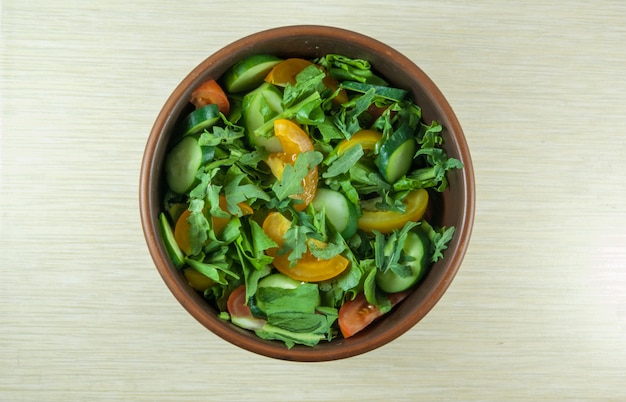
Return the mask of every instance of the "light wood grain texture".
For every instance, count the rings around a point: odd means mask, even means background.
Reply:
[[[249,2],[245,1],[209,2],[6,0],[1,3],[0,264],[0,401],[178,400],[357,401],[404,400],[626,400],[626,356],[626,58],[626,3],[618,1],[389,1]],[[317,364],[299,364],[272,360],[238,349],[205,330],[173,299],[155,270],[144,243],[138,212],[138,176],[143,148],[155,116],[176,84],[199,62],[225,44],[263,28],[301,23],[336,25],[370,35],[402,51],[432,77],[455,109],[471,146],[477,181],[477,210],[472,242],[461,271],[440,303],[418,326],[391,344],[367,354],[342,361]]]

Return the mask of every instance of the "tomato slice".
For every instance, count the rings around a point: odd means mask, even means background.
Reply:
[[[418,189],[410,192],[405,198],[403,202],[407,210],[403,213],[392,211],[370,211],[363,209],[362,215],[358,221],[358,227],[363,230],[369,232],[376,230],[382,233],[390,233],[395,229],[400,229],[409,221],[417,222],[422,218],[427,208],[429,199],[428,192],[424,189]]]
[[[370,150],[374,150],[377,143],[381,140],[382,136],[380,132],[373,130],[366,129],[359,131],[353,135],[351,137],[349,140],[342,140],[337,147],[337,154],[341,155],[351,148],[355,146],[360,144],[364,151]]]
[[[277,119],[274,123],[274,134],[278,139],[282,146],[283,152],[270,154],[266,161],[272,172],[277,179],[281,179],[285,164],[294,164],[298,154],[314,150],[313,144],[307,133],[303,130],[295,123],[289,120],[283,119]],[[301,211],[304,210],[313,199],[317,190],[318,178],[318,170],[315,166],[302,181],[303,193],[292,195],[292,198],[304,201],[295,205],[294,208]]]
[[[217,104],[219,111],[225,115],[228,115],[230,108],[230,103],[225,93],[219,84],[214,80],[210,80],[205,82],[192,92],[190,101],[197,109],[210,104]]]
[[[278,86],[285,86],[288,84],[294,85],[296,82],[296,76],[307,67],[313,64],[313,63],[305,59],[297,58],[289,58],[275,65],[270,71],[265,78],[265,81]]]
[[[241,285],[232,291],[227,300],[227,310],[231,317],[231,320],[234,324],[246,329],[253,330],[261,330],[267,321],[253,316],[246,300],[246,290],[245,285]]]
[[[199,272],[192,268],[186,268],[183,272],[185,277],[193,289],[202,292],[207,289],[216,284],[214,281],[203,274]]]
[[[360,293],[352,300],[346,301],[339,310],[338,319],[340,330],[344,338],[348,338],[362,330],[378,318],[384,315],[378,307],[367,302],[364,293]],[[392,293],[387,295],[393,307],[406,298],[410,292],[409,290],[397,293]]]
[[[275,258],[272,263],[277,270],[293,279],[306,282],[318,282],[333,278],[341,273],[347,268],[349,261],[344,257],[339,255],[327,260],[318,259],[309,251],[305,252],[302,257],[294,266],[290,266],[290,262],[288,258],[289,254],[277,255],[278,248],[266,249],[266,253]],[[291,222],[281,214],[277,212],[271,212],[266,218],[263,223],[263,231],[280,247],[284,244],[283,236],[291,226]],[[316,246],[322,248],[326,246],[324,242],[315,241]]]

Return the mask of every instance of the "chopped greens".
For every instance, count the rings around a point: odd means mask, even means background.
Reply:
[[[464,165],[444,152],[444,129],[437,121],[423,122],[421,109],[409,99],[407,90],[390,86],[367,61],[330,53],[316,60],[298,61],[302,67],[283,78],[278,72],[264,78],[245,70],[246,63],[271,61],[272,73],[282,62],[274,56],[255,56],[237,67],[238,87],[253,88],[246,92],[213,94],[231,105],[228,112],[211,113],[211,122],[194,121],[203,131],[177,133],[179,139],[192,137],[169,158],[167,177],[182,177],[192,185],[184,193],[181,186],[168,186],[163,202],[162,224],[172,226],[165,229],[181,271],[192,270],[207,278],[209,285],[191,284],[218,309],[220,317],[254,331],[260,338],[283,342],[289,348],[299,345],[311,346],[350,334],[342,332],[347,315],[342,307],[361,296],[382,314],[390,310],[399,299],[383,291],[380,278],[384,276],[385,286],[393,289],[420,286],[415,270],[420,267],[422,257],[409,249],[417,243],[426,253],[427,267],[442,259],[456,228],[437,227],[423,219],[430,194],[447,190],[447,173]],[[342,202],[315,201],[316,189],[340,193]],[[231,309],[229,297],[241,286],[246,287],[238,310]],[[202,155],[200,168],[189,171],[189,163],[178,155]],[[275,123],[287,121],[294,123],[283,134],[275,136]],[[375,132],[374,141],[361,142],[356,134],[366,130]]]

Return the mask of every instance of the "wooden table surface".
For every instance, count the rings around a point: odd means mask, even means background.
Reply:
[[[1,3],[0,264],[0,401],[186,400],[341,401],[423,400],[626,400],[626,3],[619,1],[351,1],[280,2],[266,1],[151,1],[5,0]],[[303,23],[339,26],[372,36],[405,53],[435,81],[457,113],[472,151],[477,185],[477,210],[472,240],[462,268],[443,299],[422,322],[393,343],[359,357],[324,363],[289,363],[255,355],[221,340],[192,319],[171,295],[152,264],[141,230],[138,206],[138,176],[143,149],[156,114],[179,81],[208,55],[238,38],[266,28]]]

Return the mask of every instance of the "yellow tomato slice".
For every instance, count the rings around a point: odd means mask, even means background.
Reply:
[[[214,281],[203,274],[199,272],[192,268],[186,268],[183,272],[184,276],[192,287],[194,289],[198,291],[203,291],[214,285],[215,283]]]
[[[349,263],[345,257],[338,255],[328,260],[317,259],[310,251],[305,252],[302,257],[294,266],[290,266],[290,262],[288,259],[289,254],[277,255],[278,248],[273,248],[266,251],[267,254],[274,257],[273,264],[276,269],[282,273],[296,280],[307,282],[318,282],[333,278],[338,275],[346,269]],[[291,225],[291,221],[278,212],[271,212],[264,221],[262,227],[265,232],[279,247],[283,245],[283,237]],[[316,246],[321,247],[327,246],[324,242],[315,241]]]
[[[282,146],[283,152],[270,154],[266,161],[272,172],[277,179],[281,179],[285,164],[294,164],[298,154],[314,150],[313,145],[308,135],[295,123],[289,120],[283,119],[277,119],[274,123],[274,134],[278,139]],[[298,210],[304,210],[313,199],[317,190],[318,178],[318,170],[315,166],[302,181],[303,193],[293,195],[292,198],[299,199],[304,201],[293,206]]]
[[[296,84],[296,76],[307,67],[313,64],[313,63],[307,60],[299,58],[289,58],[275,65],[270,71],[265,78],[265,81],[278,86],[286,86],[288,83],[292,85]]]
[[[342,140],[337,147],[337,154],[341,155],[351,148],[355,146],[360,144],[364,151],[370,150],[374,150],[377,143],[381,140],[382,136],[380,132],[373,130],[366,129],[359,131],[353,135],[349,140]]]
[[[373,211],[363,210],[362,215],[358,220],[358,227],[364,231],[371,232],[374,230],[384,233],[389,233],[396,229],[400,229],[409,221],[417,222],[422,218],[427,208],[428,202],[428,192],[424,189],[418,189],[410,192],[405,198],[403,202],[406,207],[405,213],[401,213],[392,211]]]

